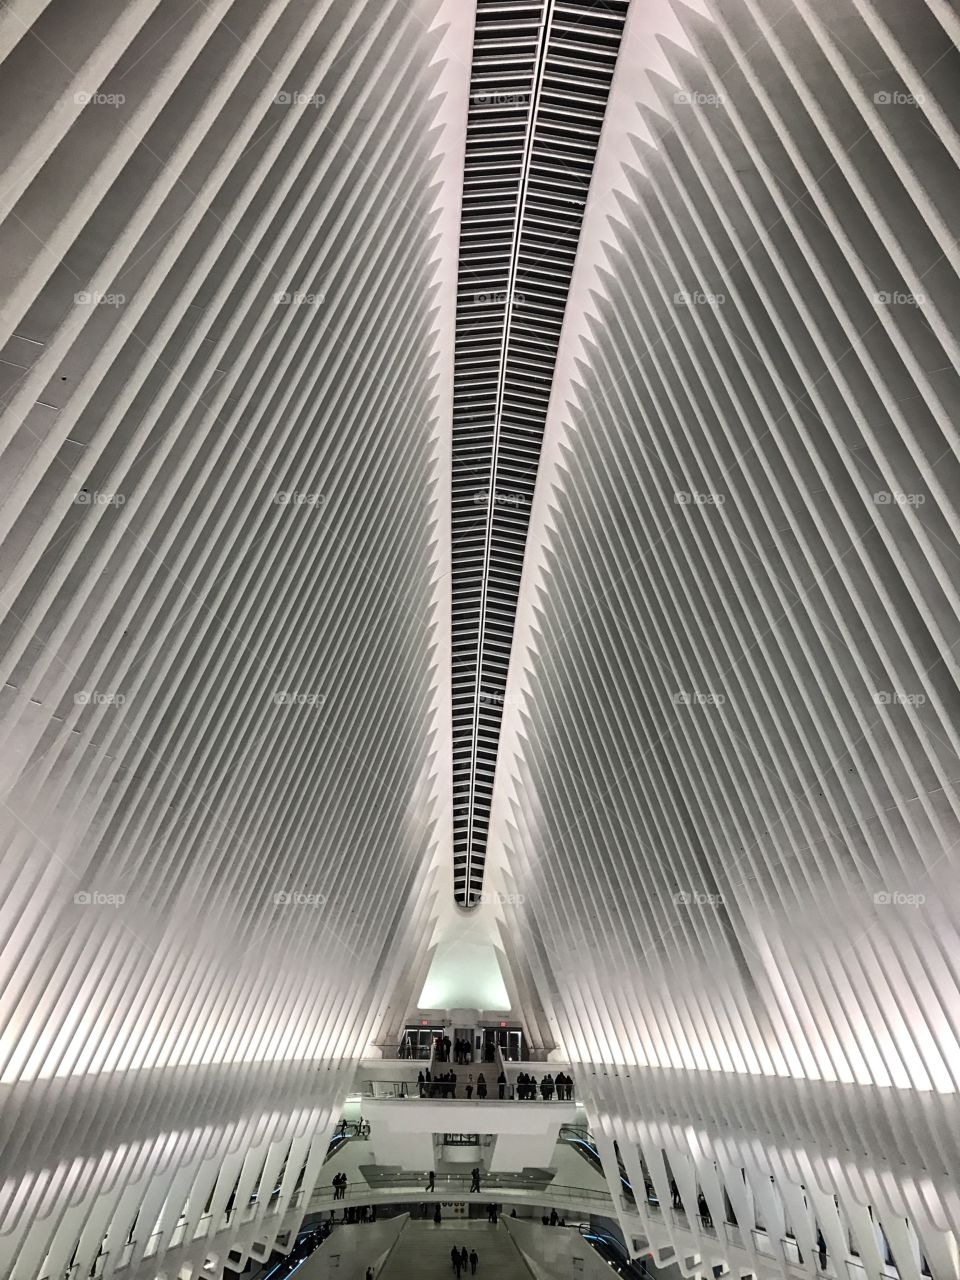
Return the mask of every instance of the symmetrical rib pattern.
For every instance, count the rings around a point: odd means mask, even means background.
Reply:
[[[454,890],[460,905],[471,905],[481,892],[491,797],[526,535],[559,337],[587,193],[628,0],[478,0],[464,176],[458,297],[453,432],[453,584]]]
[[[277,1211],[288,1206],[314,1132],[323,1152],[331,1113],[394,994],[403,1018],[411,961],[425,944],[438,802],[431,758],[446,694],[437,673],[438,523],[439,412],[433,383],[442,345],[435,330],[437,116],[434,4],[394,0],[161,0],[83,5],[60,1],[4,9],[2,80],[2,483],[2,930],[0,1271],[7,1278],[86,1276],[99,1251],[98,1274],[155,1275],[176,1228],[196,1256],[164,1263],[167,1275],[225,1257],[240,1219],[213,1237],[228,1202],[248,1208],[250,1188],[287,1168]]]
[[[653,78],[661,107],[642,112],[653,143],[635,141],[624,161],[616,213],[598,224],[588,207],[577,269],[590,309],[568,317],[560,359],[575,361],[572,397],[553,401],[532,522],[494,818],[521,903],[505,920],[535,963],[564,1049],[597,1075],[594,1104],[607,1133],[653,1166],[693,1161],[683,1199],[691,1213],[697,1187],[752,1179],[760,1193],[777,1177],[807,1267],[816,1248],[815,1221],[842,1259],[834,1191],[876,1275],[866,1204],[893,1241],[900,1275],[920,1276],[920,1258],[901,1231],[909,1216],[936,1276],[954,1276],[959,1215],[956,1093],[960,1079],[958,957],[958,517],[958,253],[960,70],[955,12],[940,3],[901,6],[868,0],[718,0],[711,19],[678,10],[688,46],[666,45],[676,79]],[[777,1259],[737,1258],[743,1265],[785,1271]],[[724,1245],[703,1239],[702,1254],[721,1260]]]

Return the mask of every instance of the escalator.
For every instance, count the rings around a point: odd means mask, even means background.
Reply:
[[[579,1229],[582,1237],[587,1240],[598,1255],[627,1280],[648,1280],[652,1273],[648,1271],[645,1258],[632,1259],[621,1239],[610,1231],[595,1225],[592,1221],[590,1225],[582,1224]]]
[[[602,1178],[606,1176],[596,1143],[586,1128],[576,1126],[564,1125],[560,1129],[559,1138],[573,1147]],[[633,1189],[615,1145],[622,1190],[624,1194],[631,1202],[635,1203]]]

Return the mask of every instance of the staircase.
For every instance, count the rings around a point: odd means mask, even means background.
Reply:
[[[475,1249],[480,1258],[475,1280],[531,1280],[531,1274],[505,1228],[482,1221],[450,1218],[437,1225],[430,1221],[409,1221],[375,1280],[455,1280],[450,1257],[451,1248],[466,1246],[468,1253]],[[470,1280],[469,1270],[465,1273],[464,1280]]]

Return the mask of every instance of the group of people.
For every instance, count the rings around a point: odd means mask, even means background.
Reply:
[[[555,1207],[551,1212],[549,1216],[545,1215],[542,1218],[542,1224],[546,1226],[556,1226],[565,1227],[566,1225],[564,1218],[558,1215]]]
[[[536,1077],[522,1071],[517,1078],[517,1099],[522,1100],[536,1100],[538,1089],[543,1100],[552,1100],[555,1091],[558,1100],[573,1101],[573,1079],[559,1071],[555,1077],[548,1072],[538,1084]]]
[[[468,1267],[471,1275],[476,1275],[479,1258],[475,1249],[470,1251],[469,1255],[464,1245],[458,1249],[455,1245],[451,1250],[451,1261],[457,1280],[461,1279],[461,1272],[465,1273]]]
[[[346,1174],[342,1172],[335,1175],[332,1180],[332,1184],[334,1192],[334,1200],[339,1200],[345,1198],[347,1184],[348,1180]]]
[[[363,1206],[348,1206],[344,1208],[343,1221],[344,1225],[364,1224],[376,1221],[376,1206],[361,1205]]]
[[[434,1098],[439,1097],[446,1098],[455,1096],[457,1078],[455,1072],[443,1072],[433,1076],[428,1068],[418,1072],[417,1083],[420,1098],[429,1097]]]
[[[432,1076],[429,1068],[418,1072],[417,1083],[420,1097],[443,1098],[452,1098],[456,1096],[457,1076],[454,1071],[444,1072]],[[473,1074],[468,1075],[463,1084],[465,1096],[469,1100],[473,1098],[475,1088],[477,1099],[485,1099],[488,1095],[488,1084],[482,1072],[477,1075],[475,1083]],[[500,1100],[504,1099],[507,1082],[506,1075],[501,1071],[497,1078],[498,1096]]]
[[[454,1062],[458,1065],[466,1065],[473,1061],[473,1056],[471,1044],[468,1040],[456,1038],[453,1043]]]

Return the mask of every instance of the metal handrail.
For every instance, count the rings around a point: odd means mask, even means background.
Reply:
[[[349,1199],[360,1203],[369,1202],[371,1195],[386,1189],[398,1188],[413,1190],[418,1201],[429,1197],[441,1200],[462,1199],[469,1194],[471,1179],[468,1175],[439,1175],[435,1177],[434,1190],[428,1193],[424,1187],[427,1175],[415,1177],[408,1173],[384,1174],[374,1185],[366,1181],[348,1182],[343,1188],[345,1194],[338,1198],[343,1201]],[[528,1189],[540,1195],[558,1196],[573,1199],[587,1199],[608,1204],[612,1201],[608,1193],[590,1188],[563,1186],[552,1183],[549,1179],[520,1174],[486,1175],[482,1180],[480,1195]],[[322,1200],[337,1203],[331,1186],[322,1186],[314,1189],[310,1201]]]

